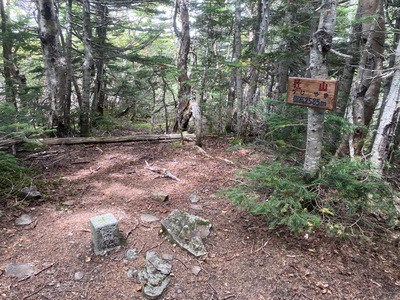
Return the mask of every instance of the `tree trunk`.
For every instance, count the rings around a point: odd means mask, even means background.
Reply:
[[[100,116],[104,116],[104,109],[107,105],[106,100],[106,96],[105,61],[105,45],[107,37],[108,17],[108,7],[104,4],[97,3],[96,6],[97,11],[98,23],[96,27],[97,39],[97,45],[96,72],[95,84],[94,91],[92,107],[92,111]]]
[[[64,121],[67,132],[69,136],[71,132],[71,108],[72,86],[73,75],[72,64],[72,0],[68,0],[67,3],[66,22],[65,26],[66,34],[65,52],[66,58],[66,91],[64,111],[63,113],[64,117]]]
[[[82,102],[80,120],[80,130],[81,136],[90,136],[90,96],[91,80],[91,76],[93,65],[93,59],[91,43],[91,35],[90,12],[90,4],[89,0],[84,0],[83,5],[83,40],[85,55],[85,60],[83,64],[82,95]]]
[[[370,160],[380,174],[382,174],[385,161],[389,159],[393,150],[400,114],[400,43],[398,43],[395,58],[395,62],[394,66],[395,72],[392,81],[389,93],[387,97],[386,102],[383,108],[377,131],[372,148]]]
[[[258,35],[256,35],[255,43],[256,45],[254,53],[255,58],[253,59],[250,67],[247,73],[248,82],[245,84],[244,91],[243,110],[241,114],[241,131],[238,136],[245,137],[250,134],[251,128],[251,120],[253,115],[249,109],[257,103],[259,74],[258,68],[261,62],[261,57],[264,53],[265,48],[266,44],[266,34],[268,30],[269,26],[269,4],[268,0],[260,0],[259,5],[260,10],[259,13],[260,21],[258,25]]]
[[[2,45],[3,43],[3,74],[5,82],[5,95],[6,101],[14,105],[16,111],[18,111],[18,106],[17,102],[16,89],[15,89],[11,74],[11,64],[12,66],[11,57],[11,43],[10,36],[8,28],[8,16],[5,10],[3,0],[0,0],[1,25],[1,29],[3,38]]]
[[[366,135],[366,128],[370,123],[377,103],[380,90],[381,80],[380,76],[383,68],[383,55],[385,34],[383,12],[383,0],[376,1],[374,0],[363,0],[359,3],[361,17],[374,16],[376,13],[377,19],[362,25],[361,44],[361,55],[357,72],[357,76],[352,86],[349,100],[346,111],[346,117],[350,124],[357,127],[354,132],[346,133],[343,138],[344,140],[337,153],[349,153],[351,158],[356,154],[360,154],[363,146],[363,140]]]
[[[327,1],[329,0],[323,0],[321,8],[321,12],[318,29],[313,35],[312,40],[312,46],[310,52],[310,66],[309,66],[311,77],[318,79],[328,79],[327,54],[331,48],[332,44],[334,30],[336,19],[337,5],[337,0]],[[307,140],[304,167],[304,169],[310,178],[315,177],[316,176],[321,159],[322,153],[322,143],[324,123],[324,116],[325,110],[313,108],[308,108]]]
[[[59,37],[58,16],[55,9],[54,0],[37,0],[39,29],[39,34],[43,53],[44,63],[46,71],[47,88],[48,98],[50,102],[51,112],[49,118],[50,126],[57,128],[58,133],[62,135],[64,131],[65,127],[62,108],[63,108],[65,102],[66,88],[66,63],[65,58],[62,54],[60,48]]]
[[[242,91],[242,76],[240,63],[242,50],[241,31],[241,10],[242,0],[236,0],[235,5],[234,37],[232,57],[231,61],[234,65],[232,72],[229,90],[228,94],[227,113],[227,121],[225,127],[226,131],[229,132],[234,130],[233,122],[234,118],[234,104],[236,98],[237,104],[237,121],[241,120],[242,108],[242,98],[243,100]],[[241,123],[237,122],[237,129],[241,133]]]
[[[178,81],[179,86],[177,116],[173,130],[175,132],[187,130],[191,114],[189,107],[190,101],[191,87],[189,83],[188,70],[188,56],[190,48],[190,36],[189,13],[189,0],[177,0],[174,18],[174,26],[175,32],[180,41],[180,46],[177,64],[179,74]],[[179,31],[176,25],[176,19],[178,11],[181,19],[181,31]]]

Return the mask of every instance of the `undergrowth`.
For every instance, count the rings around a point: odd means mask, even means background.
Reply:
[[[394,204],[395,192],[387,183],[372,172],[366,163],[358,161],[351,161],[347,159],[335,159],[322,169],[318,178],[306,183],[303,177],[304,171],[301,167],[279,162],[268,165],[257,165],[250,171],[243,173],[244,182],[227,190],[226,195],[238,206],[247,209],[252,213],[264,216],[271,229],[282,224],[288,226],[292,232],[296,234],[322,227],[331,233],[342,236],[357,235],[362,234],[366,231],[382,229],[395,225],[396,220],[396,210]]]
[[[30,169],[23,167],[19,165],[17,159],[13,156],[4,152],[5,151],[0,151],[0,204],[3,205],[5,204],[6,200],[17,194],[20,189],[26,184],[29,183],[29,179]]]

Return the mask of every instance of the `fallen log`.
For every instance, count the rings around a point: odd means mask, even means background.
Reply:
[[[195,138],[194,134],[166,134],[162,135],[138,135],[115,137],[77,137],[57,138],[53,138],[39,139],[40,142],[46,145],[67,145],[78,144],[101,143],[119,143],[126,142],[149,141],[168,141],[179,140],[183,138],[183,140],[189,141]]]

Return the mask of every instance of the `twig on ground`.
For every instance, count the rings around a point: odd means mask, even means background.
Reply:
[[[216,298],[219,299],[218,297],[218,293],[217,292],[212,285],[208,282],[209,287],[213,290],[214,294],[213,295],[215,294]]]
[[[56,262],[52,263],[48,266],[42,269],[31,275],[25,277],[17,281],[20,282],[24,281],[32,277],[34,277],[38,275],[44,271],[54,266],[55,265],[55,263]]]
[[[139,255],[143,250],[146,244],[146,242],[145,242],[142,247],[138,252]]]
[[[45,285],[43,285],[43,286],[37,289],[37,290],[30,294],[23,297],[23,300],[25,300],[37,294],[47,286]]]
[[[255,250],[255,253],[259,252],[259,251],[264,249],[264,248],[268,243],[270,240],[271,239],[268,240],[259,248]]]
[[[224,298],[220,299],[222,300],[226,300],[237,296],[234,294],[232,295],[225,296]]]
[[[180,262],[186,269],[188,269],[187,265],[182,261],[179,259],[175,257],[174,256],[174,260],[176,260]]]
[[[146,250],[145,252],[147,252],[153,249],[161,246],[165,241],[164,238],[162,242],[147,249]]]
[[[177,181],[180,181],[180,179],[167,170],[167,169],[154,166],[154,167],[149,165],[146,160],[146,169],[147,169],[153,172],[163,175],[165,177],[167,177]]]

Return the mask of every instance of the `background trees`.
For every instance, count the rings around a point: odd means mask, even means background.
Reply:
[[[193,111],[201,112],[198,124],[202,125],[203,132],[222,134],[233,133],[239,142],[261,140],[285,155],[293,155],[299,161],[305,158],[305,168],[317,173],[321,162],[325,163],[334,155],[368,158],[380,117],[387,114],[384,108],[393,110],[386,100],[394,83],[391,79],[394,72],[394,55],[398,42],[399,11],[395,1],[341,1],[336,9],[327,7],[333,1],[250,0],[224,1],[206,0],[178,1],[173,4],[162,1],[120,1],[112,0],[54,1],[50,0],[24,1],[4,1],[0,2],[2,50],[2,95],[1,110],[7,110],[12,104],[15,113],[7,114],[0,124],[15,132],[21,127],[52,131],[56,135],[77,135],[104,134],[113,128],[130,129],[139,124],[153,132],[169,132],[173,130],[193,130]],[[325,113],[325,132],[320,131],[320,161],[313,158],[312,153],[305,152],[307,131],[306,109],[287,106],[284,102],[286,86],[288,76],[321,77],[339,80],[341,85],[337,111]],[[332,38],[330,56],[320,56],[324,68],[314,66],[315,33],[328,30]],[[335,11],[338,22],[335,31],[318,23],[320,16],[333,16]],[[391,153],[397,151],[395,133]],[[315,124],[322,124],[322,117],[315,120]],[[311,110],[313,114],[321,115],[318,110]],[[308,137],[316,131],[309,130]]]

